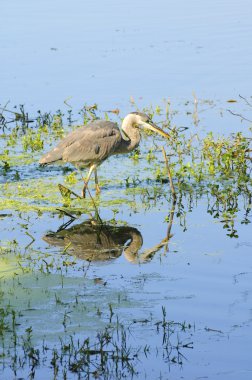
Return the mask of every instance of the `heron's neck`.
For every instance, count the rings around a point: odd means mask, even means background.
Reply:
[[[130,228],[129,235],[130,243],[124,250],[124,254],[127,260],[133,263],[137,261],[137,254],[141,247],[142,247],[143,241],[142,236],[140,232],[134,228]]]
[[[141,136],[140,135],[139,129],[134,127],[134,115],[129,115],[124,118],[122,125],[122,137],[123,139],[122,144],[120,148],[120,153],[125,153],[130,152],[136,148],[139,144]]]

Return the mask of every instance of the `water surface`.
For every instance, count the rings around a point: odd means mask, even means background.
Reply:
[[[137,99],[142,96],[145,104],[158,103],[164,98],[170,97],[174,102],[190,98],[193,90],[201,98],[226,100],[241,94],[249,97],[252,60],[251,38],[252,34],[251,19],[252,6],[250,0],[233,1],[190,1],[180,0],[176,2],[158,0],[154,4],[151,0],[134,2],[130,1],[118,3],[114,0],[99,2],[75,0],[71,2],[63,1],[39,1],[32,3],[26,0],[21,2],[13,0],[11,2],[4,0],[1,6],[1,29],[0,38],[1,60],[1,104],[9,100],[14,104],[25,103],[29,108],[51,110],[62,108],[64,100],[71,97],[70,104],[80,107],[85,103],[99,103],[104,109],[119,106],[126,114],[130,95]]]
[[[94,219],[94,207],[90,199],[65,204],[57,187],[59,182],[80,193],[82,185],[79,175],[76,183],[67,183],[66,178],[74,169],[55,166],[40,169],[37,163],[43,150],[23,153],[22,135],[13,145],[9,142],[16,123],[9,123],[5,138],[1,129],[0,152],[9,150],[10,168],[6,167],[2,158],[0,165],[0,346],[1,379],[36,378],[75,379],[93,377],[112,379],[128,378],[139,379],[251,379],[251,282],[252,272],[251,249],[251,178],[247,184],[247,192],[239,189],[233,178],[218,184],[224,187],[222,198],[232,188],[229,204],[215,197],[213,191],[216,178],[195,186],[188,181],[173,210],[169,184],[158,180],[158,168],[165,168],[160,146],[170,152],[169,144],[161,139],[143,138],[139,159],[126,157],[111,158],[98,170],[103,185],[100,198],[94,198],[107,230],[92,227],[90,213]],[[1,5],[0,41],[1,61],[0,79],[1,87],[0,103],[13,111],[15,105],[23,104],[31,117],[35,117],[38,109],[48,112],[62,109],[65,130],[69,130],[66,119],[69,108],[65,100],[73,107],[73,125],[82,120],[78,110],[85,104],[99,103],[98,117],[106,117],[104,111],[119,108],[121,117],[132,109],[160,105],[161,112],[154,112],[154,120],[161,123],[165,120],[165,107],[169,98],[171,127],[187,127],[187,137],[196,134],[203,136],[212,130],[215,136],[241,132],[249,138],[251,123],[229,113],[227,109],[251,119],[251,107],[239,94],[251,102],[251,1],[172,1],[104,2],[78,1],[4,1]],[[105,330],[111,338],[107,350],[114,353],[108,357],[100,374],[101,354],[92,352],[90,363],[83,369],[79,360],[80,346],[89,337],[92,351]],[[64,232],[55,233],[69,218],[58,209],[71,210],[77,218]],[[43,134],[45,151],[58,140],[57,130]],[[124,334],[129,361],[115,355],[125,344]],[[172,211],[174,215],[170,240],[164,243]],[[231,225],[238,237],[229,237]],[[115,115],[109,114],[110,119],[120,121]],[[156,158],[147,159],[152,150]],[[9,121],[13,114],[3,113]],[[89,229],[77,227],[89,223]],[[131,95],[137,104],[129,103]],[[94,188],[92,183],[89,188],[94,196]],[[175,189],[180,186],[174,177]],[[196,108],[194,93],[198,101]]]

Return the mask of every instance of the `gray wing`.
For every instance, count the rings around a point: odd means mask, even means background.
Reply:
[[[84,165],[88,165],[93,162],[98,162],[102,161],[112,154],[120,144],[122,138],[119,130],[116,124],[108,121],[97,120],[85,126],[81,127],[70,133],[62,140],[59,143],[56,147],[41,158],[39,162],[41,164],[45,164],[61,160],[74,163],[81,163]]]

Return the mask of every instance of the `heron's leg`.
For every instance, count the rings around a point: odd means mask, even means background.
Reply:
[[[94,174],[95,172],[95,180],[96,190],[96,194],[99,194],[101,191],[98,181],[97,169],[96,168]]]
[[[86,195],[86,191],[88,184],[89,180],[94,169],[96,169],[96,165],[91,165],[89,171],[87,178],[84,181],[84,186],[82,191],[82,195],[84,199]]]

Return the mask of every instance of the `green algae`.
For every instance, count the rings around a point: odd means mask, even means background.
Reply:
[[[34,163],[34,157],[27,153],[18,154],[14,155],[9,155],[9,151],[6,151],[8,152],[4,154],[0,154],[0,162],[4,162],[8,163],[9,168],[14,167],[22,166],[27,165]]]
[[[16,258],[5,257],[1,257],[2,254],[0,252],[0,276],[1,280],[8,278],[10,278],[19,274],[22,272],[20,267],[15,259]]]

